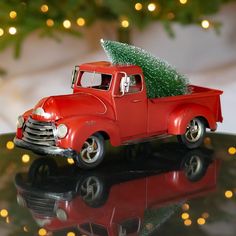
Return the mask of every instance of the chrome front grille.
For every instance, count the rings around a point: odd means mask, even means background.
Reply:
[[[27,207],[36,214],[37,214],[49,217],[54,217],[55,215],[55,211],[54,213],[56,201],[53,199],[41,196],[41,197],[35,194],[25,192],[25,193],[22,194],[22,196],[26,202]]]
[[[26,142],[42,146],[55,146],[54,126],[52,122],[43,122],[34,120],[31,118],[29,118],[26,122],[23,128],[23,137],[22,139]]]

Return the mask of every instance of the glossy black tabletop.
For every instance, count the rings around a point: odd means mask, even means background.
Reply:
[[[0,235],[64,235],[68,236],[83,235],[113,236],[138,235],[146,236],[151,235],[217,236],[223,235],[236,236],[236,136],[232,135],[207,133],[203,146],[197,149],[189,150],[178,144],[174,137],[153,142],[115,148],[107,144],[105,161],[96,169],[87,171],[80,169],[73,163],[73,159],[66,159],[62,157],[39,156],[28,151],[14,147],[12,140],[14,134],[0,135]]]

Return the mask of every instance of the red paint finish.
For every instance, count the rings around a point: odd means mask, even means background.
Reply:
[[[125,221],[133,219],[139,221],[141,226],[143,224],[145,211],[152,209],[156,209],[177,204],[190,199],[203,196],[216,190],[217,177],[219,172],[220,162],[215,159],[208,168],[204,177],[196,182],[189,181],[183,171],[174,171],[120,183],[111,187],[108,198],[102,206],[93,208],[87,205],[82,198],[78,194],[71,202],[60,200],[57,203],[57,208],[61,208],[67,213],[68,219],[64,222],[59,220],[56,218],[51,218],[48,224],[44,225],[46,229],[53,232],[62,230],[63,228],[78,227],[82,230],[82,225],[86,223],[91,223],[102,226],[107,230],[109,236],[118,236],[119,226]],[[140,231],[139,227],[137,231],[129,235],[139,235]],[[35,219],[40,218],[40,216],[33,214]],[[90,235],[88,232],[84,231],[85,235]]]
[[[222,91],[195,86],[191,86],[192,94],[177,96],[152,99],[148,99],[146,95],[146,88],[141,68],[133,65],[121,66],[112,65],[107,62],[96,62],[81,65],[73,90],[73,94],[68,95],[52,96],[41,100],[31,111],[24,114],[25,120],[30,117],[38,121],[46,121],[54,123],[56,128],[60,124],[65,124],[68,128],[68,132],[65,138],[57,138],[56,145],[61,148],[67,149],[69,148],[79,152],[88,137],[97,132],[102,132],[109,138],[112,145],[117,146],[121,145],[122,143],[164,134],[180,135],[185,133],[187,125],[192,118],[199,117],[203,118],[210,129],[215,130],[217,126],[216,122],[222,122],[221,108],[220,103],[220,95]],[[111,80],[107,90],[91,87],[80,87],[82,75],[84,72],[99,73],[109,75]],[[122,96],[120,89],[120,85],[121,79],[125,74],[129,76],[136,75],[140,77],[140,84]],[[35,114],[36,108],[43,108],[44,114]],[[22,139],[22,131],[18,128],[16,137]]]

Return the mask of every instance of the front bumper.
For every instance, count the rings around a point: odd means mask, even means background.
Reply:
[[[54,146],[41,146],[29,143],[15,137],[14,140],[15,145],[19,147],[31,150],[34,152],[41,154],[54,155],[59,155],[65,157],[70,157],[72,158],[76,156],[77,155],[76,151],[75,151],[71,149],[64,149]]]

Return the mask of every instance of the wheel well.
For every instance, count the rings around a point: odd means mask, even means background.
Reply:
[[[110,138],[108,134],[104,131],[100,131],[95,133],[98,133],[103,136],[104,140],[109,140]]]
[[[204,124],[206,128],[209,128],[209,124],[207,119],[206,118],[202,116],[199,116],[195,118],[199,118]]]

